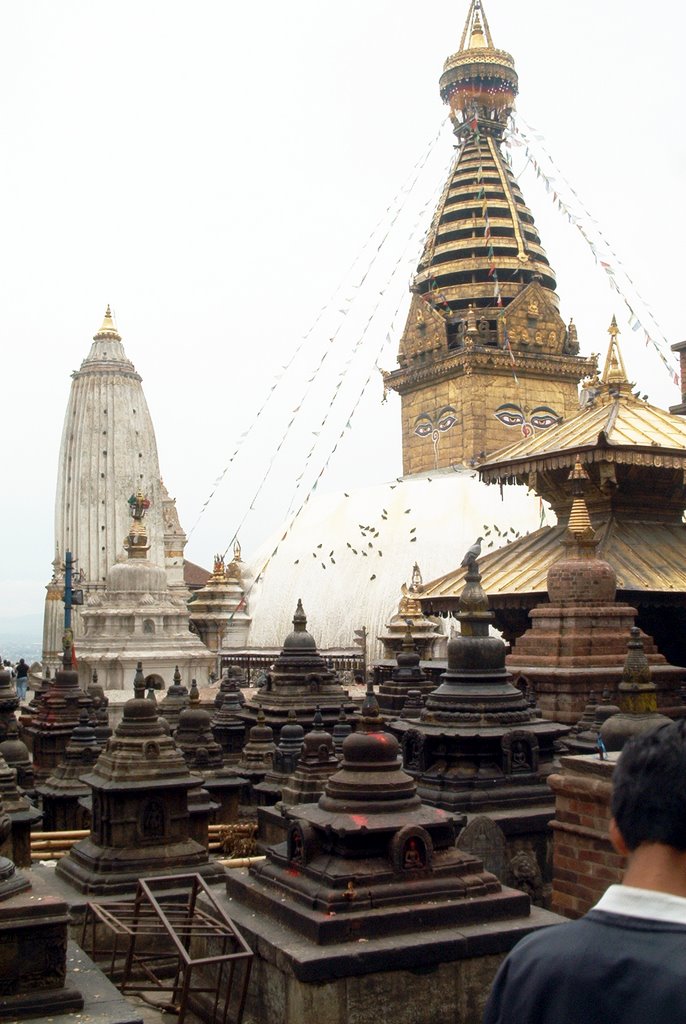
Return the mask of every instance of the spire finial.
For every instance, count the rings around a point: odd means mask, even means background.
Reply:
[[[94,341],[100,337],[113,338],[117,340],[121,340],[115,324],[110,305],[108,303],[101,327],[94,337]]]
[[[602,377],[603,384],[627,384],[629,383],[618,340],[618,337],[620,333],[615,316],[613,315],[611,324],[608,330],[610,337],[610,341]]]
[[[306,631],[307,621],[304,611],[301,599],[298,599],[296,610],[294,615],[293,622],[295,632],[302,632]]]
[[[460,45],[460,50],[493,47],[493,43],[482,0],[472,0],[468,13]]]

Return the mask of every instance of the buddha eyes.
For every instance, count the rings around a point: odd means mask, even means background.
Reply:
[[[507,403],[496,410],[495,415],[505,426],[510,427],[520,426],[524,436],[530,436],[535,431],[548,429],[559,422],[561,418],[552,408],[545,406],[540,406],[533,409],[528,417],[522,408],[512,403]]]
[[[505,426],[510,427],[520,425],[525,422],[524,414],[519,410],[514,407],[501,407],[495,414],[496,418],[500,420]]]
[[[535,429],[546,429],[558,422],[560,418],[553,410],[546,407],[542,407],[532,411],[530,422]]]
[[[451,407],[447,407],[439,413],[437,421],[437,427],[439,431],[444,432],[450,429],[457,421],[456,411]]]
[[[437,431],[444,432],[452,428],[457,422],[457,411],[452,407],[444,407],[439,412],[435,421],[427,414],[420,415],[415,422],[414,433],[420,437],[427,437],[433,434]]]

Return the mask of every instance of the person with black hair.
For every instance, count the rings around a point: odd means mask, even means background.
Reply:
[[[16,677],[16,686],[17,696],[22,704],[26,699],[29,673],[29,667],[22,656],[15,669]]]
[[[540,930],[521,941],[503,962],[494,982],[483,1018],[484,1024],[642,1024],[652,1021],[668,1024],[686,1019],[686,721],[680,720],[635,737],[624,747],[614,771],[609,835],[614,848],[628,859],[622,885],[612,885],[592,910],[578,921]]]

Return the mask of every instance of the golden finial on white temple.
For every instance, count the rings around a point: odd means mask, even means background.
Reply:
[[[110,306],[108,303],[105,313],[102,325],[95,336],[96,339],[103,336],[116,339],[121,340],[120,336],[115,325]]]

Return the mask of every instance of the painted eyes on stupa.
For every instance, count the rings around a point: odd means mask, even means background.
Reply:
[[[513,403],[506,403],[498,408],[495,412],[495,416],[507,427],[513,427],[520,426],[524,437],[530,437],[535,430],[544,430],[556,424],[562,418],[552,408],[545,406],[540,406],[533,409],[528,418],[521,407]]]
[[[420,437],[427,437],[431,435],[436,431],[443,433],[452,428],[457,423],[457,411],[452,407],[444,407],[439,412],[435,420],[427,414],[420,414],[415,421],[414,433]]]

